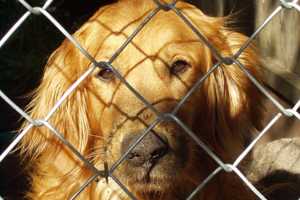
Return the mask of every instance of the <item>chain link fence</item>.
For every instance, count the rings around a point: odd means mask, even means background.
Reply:
[[[0,164],[17,145],[28,132],[34,127],[46,127],[64,144],[95,174],[87,180],[70,199],[75,199],[88,187],[90,183],[100,178],[109,178],[116,182],[131,199],[137,199],[120,181],[113,173],[124,160],[127,156],[147,135],[159,122],[166,120],[171,120],[180,126],[219,166],[201,183],[195,188],[193,192],[187,195],[187,200],[193,199],[211,180],[221,172],[234,173],[253,191],[259,199],[263,200],[267,199],[247,178],[237,167],[245,158],[257,143],[282,116],[294,117],[300,120],[300,115],[297,111],[300,106],[300,99],[292,108],[286,108],[271,95],[247,70],[243,64],[238,61],[238,58],[256,37],[268,24],[274,17],[284,9],[294,9],[300,12],[300,7],[297,0],[292,1],[284,0],[280,0],[280,4],[257,29],[232,57],[223,57],[214,47],[176,6],[177,0],[170,3],[163,3],[158,0],[153,0],[157,6],[144,19],[136,29],[113,55],[107,62],[98,61],[85,50],[81,45],[47,10],[54,0],[47,0],[42,7],[32,7],[29,3],[24,0],[18,0],[28,11],[14,24],[0,40],[0,50],[30,16],[35,15],[41,15],[48,19],[64,36],[70,40],[93,65],[77,80],[66,90],[64,94],[44,119],[33,119],[23,110],[10,99],[5,93],[0,90],[0,97],[10,106],[31,124],[23,129],[17,136],[0,155]],[[74,147],[69,141],[65,140],[61,133],[51,124],[48,121],[61,105],[68,97],[92,72],[96,68],[102,68],[111,70],[120,81],[127,86],[130,91],[152,111],[157,115],[156,120],[149,126],[132,146],[109,168],[106,164],[104,170],[99,170]],[[161,113],[136,90],[122,76],[114,67],[112,63],[131,42],[147,24],[158,12],[174,12],[198,37],[200,41],[209,47],[214,56],[219,61],[215,65],[211,67],[207,74],[200,78],[170,113]],[[210,74],[223,64],[234,64],[240,68],[263,94],[278,108],[279,112],[265,127],[233,163],[225,163],[207,146],[201,141],[191,129],[175,115],[180,108]]]

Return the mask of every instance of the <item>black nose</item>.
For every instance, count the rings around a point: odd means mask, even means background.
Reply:
[[[146,136],[143,139],[128,155],[127,157],[127,161],[132,165],[136,167],[142,166],[145,167],[151,167],[161,158],[168,153],[168,149],[169,149],[166,138],[164,138],[151,132]],[[130,146],[136,142],[139,137],[141,137],[141,134],[133,134],[135,135],[130,135],[123,140],[122,145],[122,154],[124,154]]]

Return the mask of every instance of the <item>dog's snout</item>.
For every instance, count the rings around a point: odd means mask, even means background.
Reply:
[[[152,167],[156,162],[157,161],[168,153],[169,147],[166,139],[162,137],[151,132],[146,136],[145,136],[139,144],[129,153],[127,157],[127,162],[128,160],[129,164],[135,167]],[[123,140],[122,147],[122,153],[124,154],[130,146],[134,144],[138,139],[138,138],[142,136],[140,134],[132,136],[130,135]]]

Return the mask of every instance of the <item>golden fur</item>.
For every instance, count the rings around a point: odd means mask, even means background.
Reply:
[[[123,77],[160,112],[170,112],[196,81],[208,71],[216,62],[209,48],[203,44],[187,25],[173,12],[160,11],[145,27],[112,64]],[[49,120],[49,121],[79,152],[99,169],[103,169],[104,161],[110,166],[121,156],[120,143],[128,134],[145,129],[155,118],[155,114],[139,100],[115,77],[103,81],[100,77],[102,73],[101,69],[95,69],[64,102]],[[240,154],[252,132],[258,127],[261,119],[261,99],[258,91],[238,66],[232,65],[221,65],[188,100],[179,111],[178,117],[225,162],[231,162]],[[142,172],[128,168],[126,161],[118,167],[114,174],[139,200],[156,199],[183,199],[217,167],[216,163],[186,134],[173,122],[161,122],[152,130],[166,137],[174,151],[151,172],[151,181],[144,184],[141,180]],[[93,173],[64,145],[45,127],[36,127],[31,130],[21,143],[22,152],[30,158],[32,164],[31,189],[27,194],[27,199],[56,200],[69,199]],[[136,28],[147,14],[156,7],[151,0],[120,0],[119,2],[102,8],[73,35],[89,53],[98,61],[107,61]],[[47,64],[43,78],[29,107],[31,116],[35,119],[43,119],[68,88],[91,66],[90,62],[70,41],[66,40],[51,56]],[[180,1],[176,6],[180,9],[223,56],[232,56],[248,38],[243,35],[225,28],[223,18],[208,17],[195,7]],[[224,200],[253,199],[252,194],[235,175],[221,173],[201,191],[196,199],[215,200],[220,198]],[[111,179],[107,185],[102,179],[98,182],[92,182],[80,195],[78,199],[95,199],[100,200],[129,199]],[[250,73],[259,78],[257,67],[259,63],[254,49],[251,45],[239,56],[239,61],[244,64]],[[186,70],[175,75],[170,72],[170,66],[177,60],[183,60],[190,65]],[[185,151],[180,147],[183,137]],[[178,155],[184,155],[184,159]]]

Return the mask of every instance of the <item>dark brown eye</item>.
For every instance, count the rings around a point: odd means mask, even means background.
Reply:
[[[97,73],[96,77],[104,81],[108,81],[114,78],[114,74],[112,70],[108,69],[102,69]]]
[[[189,68],[187,67],[190,67],[189,63],[185,62],[187,61],[182,60],[178,60],[176,61],[171,65],[170,70],[171,74],[178,75],[184,72]]]

